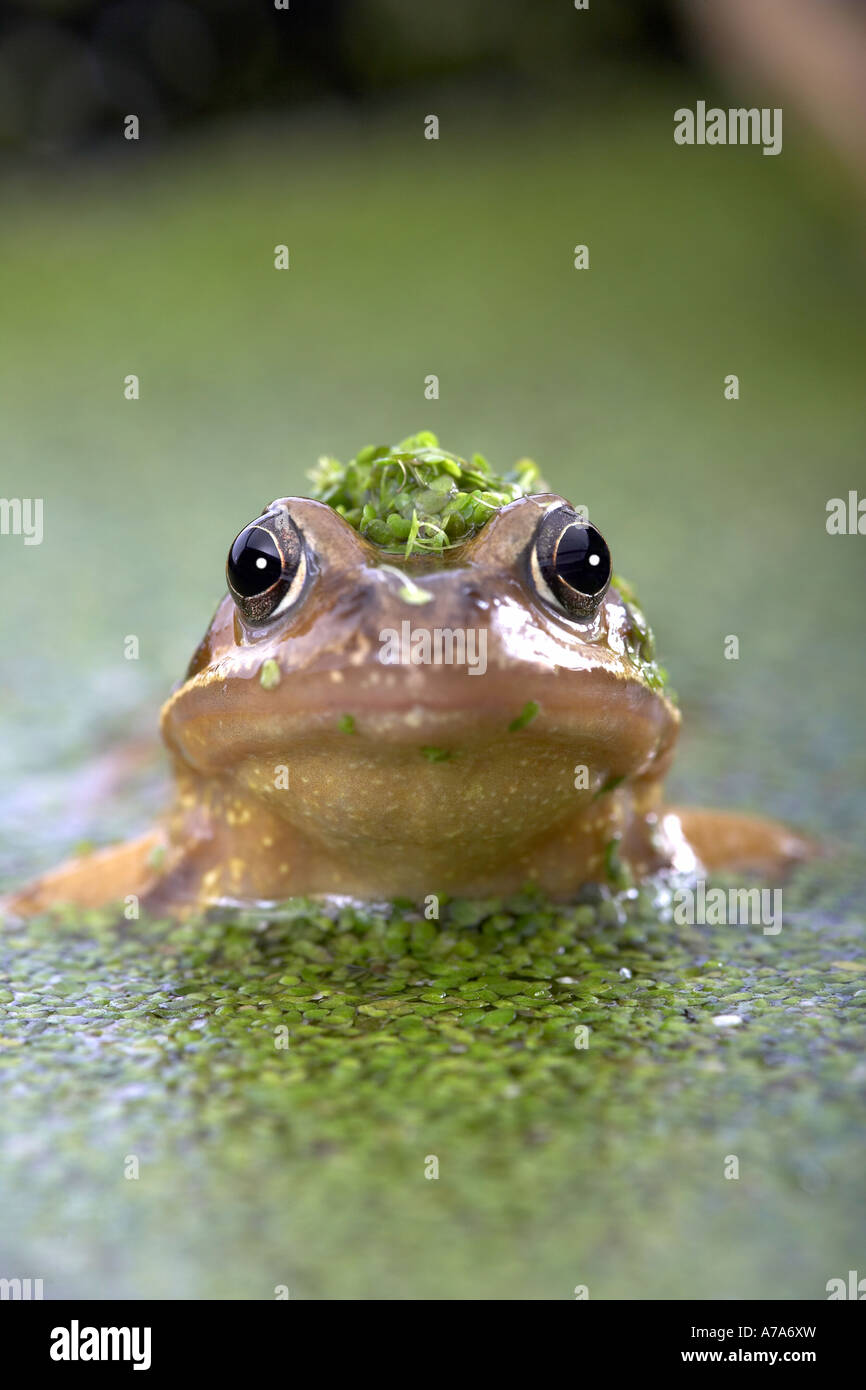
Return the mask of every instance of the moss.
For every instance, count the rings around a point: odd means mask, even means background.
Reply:
[[[597,799],[614,791],[625,779],[625,774],[617,775],[612,774],[606,778],[604,782],[594,795],[593,800]]]
[[[508,728],[508,732],[516,732],[528,726],[536,717],[540,710],[540,706],[538,702],[530,700],[526,703],[518,716],[509,723]]]
[[[613,837],[605,846],[605,871],[608,882],[613,888],[622,890],[631,886],[631,874],[627,864],[623,861],[620,855],[620,840]]]
[[[260,673],[260,683],[263,689],[268,690],[275,688],[280,682],[281,676],[280,667],[276,660],[269,658],[263,662]]]
[[[400,598],[407,603],[420,606],[432,601],[433,594],[419,585],[395,566],[384,564],[378,567],[382,570],[392,573],[400,582],[400,586],[397,592]]]
[[[675,691],[668,684],[668,672],[657,660],[654,634],[637,599],[633,586],[621,576],[614,574],[611,580],[612,587],[617,591],[624,604],[627,616],[626,643],[629,656],[639,675],[650,688],[664,693],[668,699],[675,703],[677,699]]]
[[[423,746],[420,751],[427,761],[434,763],[448,761],[451,756],[451,751],[432,746]]]

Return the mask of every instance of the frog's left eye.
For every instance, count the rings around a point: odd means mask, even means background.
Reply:
[[[244,618],[252,624],[263,623],[285,611],[297,601],[303,589],[308,570],[306,552],[302,536],[284,508],[263,515],[240,532],[230,548],[226,568],[228,586],[237,607]]]
[[[600,532],[570,507],[564,504],[549,511],[540,521],[531,553],[530,567],[537,590],[546,601],[564,610],[570,617],[581,619],[592,617],[601,605],[610,583],[612,566],[609,550]]]

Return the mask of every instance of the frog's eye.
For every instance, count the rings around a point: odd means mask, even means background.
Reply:
[[[536,589],[546,601],[564,610],[571,618],[583,619],[593,616],[601,604],[611,580],[611,560],[608,548],[599,531],[566,504],[554,508],[541,519],[531,553],[530,567]]]
[[[226,568],[228,586],[237,607],[243,617],[252,624],[263,623],[285,611],[297,601],[303,589],[307,574],[307,558],[303,539],[286,511],[281,509],[263,515],[240,532],[230,548]]]

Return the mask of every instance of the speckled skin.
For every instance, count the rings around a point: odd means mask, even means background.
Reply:
[[[286,614],[261,627],[248,626],[227,594],[181,683],[162,710],[162,731],[173,765],[177,796],[164,824],[138,842],[72,862],[21,891],[10,906],[25,915],[64,900],[89,905],[140,894],[153,909],[169,911],[218,902],[270,902],[298,894],[329,893],[374,900],[448,893],[472,896],[508,892],[532,881],[556,898],[566,898],[586,881],[606,881],[611,841],[637,878],[664,867],[749,866],[773,873],[807,852],[803,841],[768,821],[662,809],[661,784],[674,750],[681,715],[663,694],[649,688],[627,650],[628,611],[613,587],[592,620],[573,621],[536,593],[529,557],[539,519],[558,498],[545,494],[516,500],[496,514],[471,541],[439,558],[415,558],[399,566],[429,597],[425,603],[408,603],[390,557],[365,541],[330,507],[308,499],[283,499],[307,543],[311,572],[302,598]],[[473,675],[465,665],[384,665],[381,634],[408,620],[413,628],[485,630],[487,671]],[[523,728],[509,728],[530,701],[540,709]],[[433,748],[448,756],[434,761],[421,750]]]

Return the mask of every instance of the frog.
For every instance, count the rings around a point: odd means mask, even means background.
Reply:
[[[554,900],[570,901],[590,885],[618,887],[660,877],[737,872],[780,878],[813,851],[805,836],[759,815],[666,805],[663,790],[681,727],[681,709],[656,658],[653,633],[630,586],[614,572],[610,549],[589,514],[546,486],[530,460],[498,475],[480,454],[467,461],[440,448],[435,434],[421,433],[395,445],[366,449],[346,467],[327,457],[314,469],[312,496],[278,497],[237,533],[228,551],[225,593],[183,676],[162,708],[160,723],[174,791],[160,823],[134,840],[76,857],[11,894],[4,910],[24,917],[66,905],[89,908],[129,902],[168,916],[228,907],[269,909],[298,897],[377,902],[499,897],[533,886]]]

